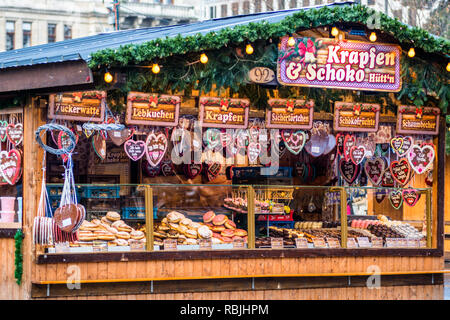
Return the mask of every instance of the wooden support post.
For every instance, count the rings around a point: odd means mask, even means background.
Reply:
[[[342,188],[339,188],[340,192],[341,210],[341,247],[343,248],[347,248],[347,193],[345,187],[341,187]]]
[[[153,223],[153,191],[152,189],[149,185],[145,185],[145,200],[146,222],[146,251],[153,251],[154,249],[154,241],[153,232],[154,228]]]
[[[248,210],[247,214],[248,222],[247,220],[248,244],[248,248],[251,249],[255,249],[255,212],[254,208],[255,208],[254,204],[255,198],[255,192],[253,187],[252,186],[248,186],[247,197],[247,206]]]

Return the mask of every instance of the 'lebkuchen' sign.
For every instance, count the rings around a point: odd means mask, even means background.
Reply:
[[[397,92],[401,90],[401,72],[400,63],[401,49],[398,45],[380,44],[323,38],[309,38],[305,37],[295,38],[295,46],[288,46],[288,35],[280,39],[277,72],[278,81],[283,85],[334,88],[356,90]]]
[[[76,92],[50,95],[49,99],[48,118],[52,119],[71,120],[76,120],[96,122],[101,122],[104,120],[104,116],[106,99],[106,92],[102,91],[87,91],[85,92]]]
[[[374,104],[337,102],[335,103],[334,118],[334,129],[337,131],[345,131],[368,132],[378,132],[379,122],[380,105]]]
[[[181,101],[181,97],[177,96],[151,94],[136,92],[129,92],[127,100],[127,109],[125,122],[128,124],[155,125],[156,126],[174,126],[178,125],[179,110]]]
[[[269,128],[296,129],[303,129],[308,130],[312,128],[314,107],[314,100],[305,101],[307,100],[281,99],[270,99],[268,103],[272,110],[267,110],[266,117],[266,127]]]
[[[420,108],[413,106],[401,106],[398,108],[397,125],[396,132],[404,134],[424,134],[437,135],[439,128],[439,119],[440,109],[433,107],[428,107]]]
[[[206,127],[227,128],[240,128],[245,129],[248,125],[248,115],[250,103],[248,99],[231,99],[225,98],[201,97],[199,103],[200,104],[199,111],[199,118],[200,126]]]

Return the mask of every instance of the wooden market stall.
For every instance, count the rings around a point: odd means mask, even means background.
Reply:
[[[6,126],[22,124],[22,139],[1,144],[6,155],[16,149],[20,160],[0,187],[0,197],[11,196],[7,187],[16,186],[15,201],[23,207],[12,222],[0,222],[0,298],[15,299],[441,299],[443,295],[444,249],[444,211],[448,190],[445,142],[446,126],[439,95],[415,96],[410,92],[425,84],[417,79],[423,71],[448,84],[447,58],[450,42],[413,29],[382,15],[382,23],[374,31],[367,28],[368,11],[363,5],[335,4],[308,10],[291,10],[222,19],[169,28],[132,30],[67,41],[64,50],[57,43],[0,54],[0,104],[4,107]],[[218,144],[231,153],[232,163],[207,162]],[[198,149],[199,163],[176,162],[175,158],[186,156],[183,141],[192,146],[194,158]],[[248,131],[247,140],[229,142],[228,130]],[[370,276],[381,276],[381,289],[373,290]],[[29,61],[38,51],[46,55],[45,63]],[[276,165],[275,174],[259,174]],[[42,201],[42,191],[48,192],[48,202]],[[415,55],[408,52],[414,42]]]

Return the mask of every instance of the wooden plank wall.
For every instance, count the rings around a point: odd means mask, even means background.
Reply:
[[[0,241],[0,262],[2,267],[0,270],[0,300],[7,299],[22,299],[23,295],[23,287],[16,284],[14,275],[15,271],[15,243],[14,239],[8,238],[2,238]]]
[[[347,288],[329,288],[307,289],[273,290],[245,291],[212,292],[192,293],[179,293],[157,294],[110,296],[98,296],[78,297],[78,300],[104,300],[108,299],[115,300],[216,300],[321,300],[403,300],[438,300],[443,299],[444,293],[444,289],[442,285],[429,285],[427,286],[389,286],[378,289],[368,289],[363,287]],[[54,300],[66,300],[66,297],[55,297]]]

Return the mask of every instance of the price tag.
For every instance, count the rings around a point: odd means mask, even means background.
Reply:
[[[419,247],[420,245],[419,240],[417,239],[407,239],[407,247],[414,248]]]
[[[390,248],[394,248],[398,247],[398,238],[386,238],[386,246]]]
[[[138,240],[130,239],[129,242],[130,247],[130,251],[142,251],[146,248],[144,248],[144,243]]]
[[[177,240],[175,239],[164,239],[163,243],[164,247],[164,251],[172,251],[177,250]]]
[[[102,241],[94,240],[93,243],[93,252],[107,252],[108,250],[108,246],[106,241]]]
[[[211,238],[207,239],[199,239],[198,241],[200,250],[201,249],[211,250],[212,248],[212,243]]]
[[[339,248],[341,247],[338,239],[336,238],[332,238],[334,237],[328,238],[327,236],[326,241],[327,243],[329,248]]]
[[[359,247],[362,248],[369,248],[371,247],[371,243],[369,241],[368,237],[357,237],[357,242]]]
[[[325,239],[323,238],[314,238],[313,241],[314,247],[317,248],[326,248],[326,246]]]
[[[114,137],[121,138],[122,134],[121,131],[114,131],[113,133]]]
[[[419,247],[422,248],[426,248],[427,246],[426,240],[425,239],[421,239],[420,241],[419,239]]]
[[[233,242],[233,248],[241,249],[245,248],[245,244],[244,239],[240,238],[242,239],[234,239]]]
[[[348,238],[347,241],[347,248],[357,248],[358,246],[356,242],[355,238]]]
[[[299,248],[308,248],[308,243],[307,239],[303,238],[297,238],[295,239],[296,247]]]
[[[381,238],[376,237],[371,239],[373,249],[374,248],[382,248],[383,246],[383,239]]]
[[[282,249],[284,248],[283,243],[283,238],[275,238],[271,237],[271,248],[274,249]]]
[[[62,222],[62,226],[64,227],[68,226],[72,223],[71,218],[66,218],[68,219],[64,219]]]

